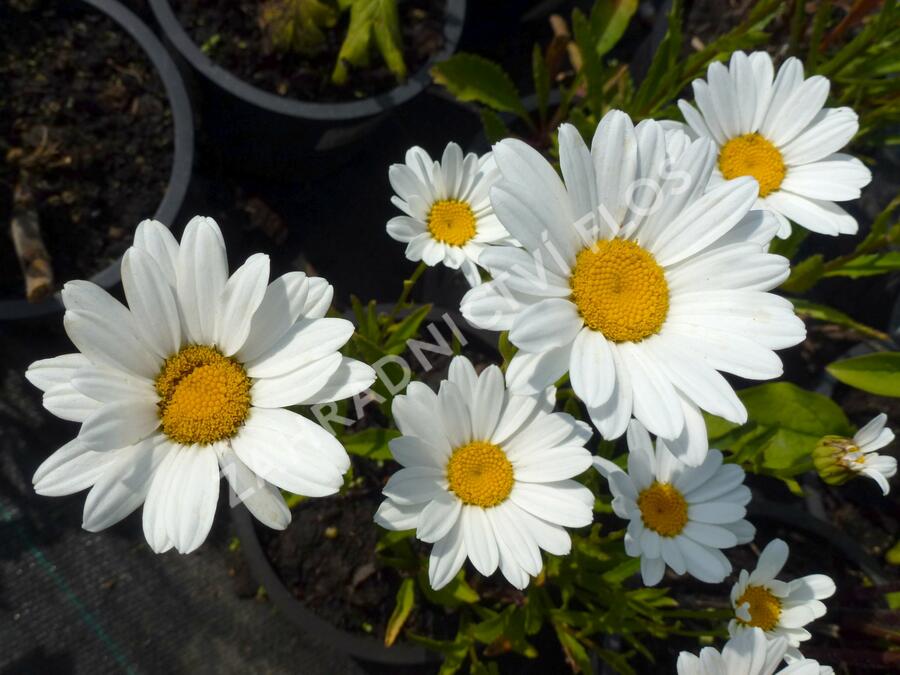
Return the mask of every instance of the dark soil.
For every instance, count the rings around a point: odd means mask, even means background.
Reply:
[[[344,12],[335,27],[326,32],[326,43],[315,56],[269,49],[258,19],[261,3],[257,0],[174,0],[171,4],[182,25],[198,46],[214,61],[243,80],[262,89],[285,97],[311,101],[348,101],[383,93],[397,86],[396,77],[383,63],[376,49],[373,53],[371,67],[351,70],[347,85],[338,86],[331,83],[331,75],[347,29],[349,13]],[[409,74],[416,73],[443,44],[443,26],[446,0],[411,0],[400,3],[399,14],[405,63]]]
[[[133,230],[141,219],[152,217],[165,191],[173,154],[173,125],[162,83],[137,43],[110,19],[77,3],[50,0],[18,4],[35,6],[31,11],[15,11],[11,2],[0,5],[4,48],[0,50],[0,78],[8,95],[0,96],[0,177],[0,221],[3,231],[0,247],[0,297],[19,298],[24,294],[23,281],[7,228],[15,185],[22,180],[34,195],[43,238],[50,255],[57,285],[74,278],[89,278],[120,256],[131,242]]]

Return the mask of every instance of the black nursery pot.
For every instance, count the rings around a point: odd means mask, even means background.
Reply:
[[[459,43],[466,11],[466,0],[447,0],[443,33],[444,45],[424,66],[410,76],[406,82],[382,94],[358,100],[342,102],[312,102],[279,96],[251,85],[215,63],[196,45],[177,19],[168,0],[150,0],[151,7],[167,42],[172,46],[192,76],[204,133],[226,167],[236,172],[267,177],[290,175],[321,175],[345,162],[351,150],[360,145],[393,110],[422,92],[430,84],[430,65],[451,56]]]
[[[130,10],[115,0],[80,0],[84,4],[101,12],[114,21],[137,42],[153,66],[162,81],[172,115],[174,132],[174,148],[172,166],[164,195],[152,217],[169,227],[176,220],[184,201],[192,173],[194,131],[190,102],[183,81],[175,64],[164,47],[147,26]],[[40,303],[29,303],[25,299],[9,300],[0,300],[0,322],[25,319],[36,320],[61,313],[64,308],[58,292]],[[108,290],[120,283],[120,258],[112,264],[91,277],[90,281]]]

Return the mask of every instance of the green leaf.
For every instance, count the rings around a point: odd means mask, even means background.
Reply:
[[[416,336],[422,323],[427,317],[433,305],[427,304],[417,308],[411,312],[399,322],[388,329],[389,336],[386,343],[385,348],[386,353],[395,355],[403,353],[406,349],[406,345],[407,341]]]
[[[497,111],[514,113],[530,123],[530,119],[521,101],[519,93],[508,74],[497,63],[473,54],[459,53],[446,60],[433,66],[431,72],[435,82],[445,87],[460,101],[474,101],[490,107]]]
[[[401,36],[397,8],[397,0],[354,0],[349,3],[350,11],[350,21],[345,39],[341,46],[336,64],[332,74],[332,81],[339,86],[345,84],[349,75],[347,66],[364,67],[369,65],[373,39],[385,63],[400,81],[406,77],[406,68],[402,55]]]
[[[838,380],[848,385],[876,395],[892,397],[900,397],[900,352],[877,352],[835,362],[827,366],[827,371]]]
[[[400,432],[394,429],[385,429],[372,427],[362,431],[340,437],[341,441],[348,453],[374,460],[388,460],[393,459],[388,446],[389,441],[400,436]]]
[[[900,252],[890,251],[882,253],[865,254],[852,259],[835,269],[827,271],[824,276],[829,277],[841,276],[845,277],[856,278],[879,275],[900,270]]]
[[[413,578],[405,578],[401,583],[396,595],[395,607],[388,621],[385,633],[384,642],[385,646],[389,647],[393,645],[415,604],[415,582]]]
[[[900,566],[900,539],[893,544],[893,545],[885,554],[885,558],[887,563],[894,566]]]
[[[794,306],[795,310],[799,316],[842,326],[855,330],[863,335],[880,340],[888,340],[889,336],[885,333],[853,319],[846,314],[828,306],[811,302],[807,300],[795,298],[788,298]]]
[[[327,40],[325,30],[334,26],[338,18],[338,14],[333,7],[318,0],[269,0],[259,6],[258,22],[263,33],[266,46],[279,51],[293,51],[306,55],[317,54],[325,45]]]
[[[563,650],[566,662],[568,663],[573,672],[589,674],[593,672],[589,656],[585,648],[574,634],[569,630],[567,626],[554,623],[554,627],[558,638]]]
[[[460,570],[454,578],[445,586],[438,590],[431,589],[427,568],[423,566],[419,571],[418,580],[420,589],[428,600],[433,604],[451,609],[456,609],[462,605],[476,603],[480,599],[478,594],[465,580],[465,569]]]
[[[546,121],[550,88],[550,72],[542,50],[537,43],[533,46],[532,55],[532,71],[539,115],[542,122]]]
[[[587,98],[593,110],[602,111],[604,102],[603,87],[605,79],[603,63],[595,47],[596,41],[590,22],[580,10],[575,9],[572,14],[572,24],[575,41],[582,56],[582,67],[581,72],[584,77],[587,88]]]
[[[501,140],[509,135],[509,131],[505,123],[498,113],[491,109],[483,106],[480,110],[480,114],[482,122],[488,142],[492,144]]]
[[[791,270],[789,278],[782,284],[782,288],[788,292],[797,293],[803,293],[815,285],[824,274],[824,257],[820,254],[816,254],[807,258],[794,266]]]
[[[598,0],[594,5],[591,12],[591,23],[592,31],[596,39],[596,54],[601,57],[608,53],[619,41],[627,28],[630,21],[638,7],[638,0]]]
[[[444,656],[438,675],[451,675],[459,670],[465,661],[473,640],[460,631],[454,640],[438,640],[408,632],[406,637],[411,641]]]
[[[790,260],[794,257],[802,244],[809,235],[809,231],[801,227],[794,227],[787,239],[774,238],[770,244],[769,252],[775,254],[783,256]]]

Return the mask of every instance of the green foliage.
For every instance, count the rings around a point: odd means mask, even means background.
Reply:
[[[397,430],[371,427],[362,431],[350,434],[342,435],[339,439],[349,454],[365,457],[369,459],[383,461],[392,459],[389,447],[389,441],[401,435]]]
[[[364,67],[369,65],[371,52],[377,49],[388,68],[396,77],[399,82],[406,78],[407,71],[402,52],[402,45],[397,6],[397,0],[340,0],[341,8],[350,10],[350,21],[347,34],[341,47],[331,80],[338,85],[345,84],[349,75],[347,66]]]
[[[269,0],[261,4],[258,20],[269,49],[280,51],[293,51],[306,55],[313,55],[319,52],[326,43],[326,31],[335,26],[339,15],[335,7],[321,0]]]
[[[528,114],[523,105],[518,91],[509,75],[497,64],[485,58],[471,54],[459,53],[432,67],[432,75],[435,81],[445,87],[461,101],[472,101],[480,103],[498,112],[514,113],[521,118],[530,122]]]
[[[862,335],[880,340],[887,340],[888,336],[884,333],[857,321],[848,315],[840,311],[822,304],[815,303],[803,299],[789,298],[793,305],[797,314],[802,317],[845,327],[856,331]]]
[[[848,385],[876,395],[894,397],[900,397],[900,352],[878,352],[831,363],[827,368],[828,372],[838,380]]]
[[[811,454],[820,439],[827,435],[852,435],[852,430],[845,414],[837,404],[823,395],[807,391],[787,382],[776,382],[743,389],[737,393],[748,411],[748,423],[739,426],[707,414],[707,426],[711,446],[730,451],[733,461],[742,464],[749,470],[786,479],[812,468]]]
[[[639,0],[598,0],[594,5],[591,11],[591,30],[596,42],[594,50],[601,57],[609,52],[619,41],[627,28],[632,17],[637,10]]]
[[[401,583],[396,595],[395,606],[389,618],[385,634],[384,642],[385,646],[389,647],[394,643],[415,605],[415,581],[411,578],[406,578]]]

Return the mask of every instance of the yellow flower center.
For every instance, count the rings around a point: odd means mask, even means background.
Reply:
[[[500,447],[483,441],[474,441],[456,449],[451,456],[447,466],[447,477],[450,489],[466,504],[487,508],[499,505],[509,496],[514,484],[513,467]]]
[[[738,607],[746,602],[749,606],[748,610],[751,618],[749,622],[738,618],[738,622],[745,626],[758,627],[765,631],[769,631],[775,628],[781,614],[781,602],[768,588],[761,586],[749,585],[744,592],[737,600]]]
[[[637,502],[645,526],[663,536],[668,537],[673,537],[679,534],[688,522],[688,504],[680,491],[671,484],[654,482],[651,486],[645,489],[639,494]]]
[[[190,344],[165,361],[155,384],[159,396],[158,409],[164,434],[180,444],[208,444],[234,436],[245,420],[249,411],[251,381],[240,364],[224,356],[214,347]]]
[[[729,180],[742,176],[752,176],[758,181],[760,197],[765,197],[778,189],[785,177],[786,169],[782,155],[775,145],[756,132],[736,137],[728,141],[721,149],[718,160],[719,169],[725,178]]]
[[[476,235],[476,218],[468,203],[453,199],[436,201],[430,209],[427,220],[428,228],[435,240],[454,246],[462,246]]]
[[[573,299],[586,325],[615,342],[637,342],[658,332],[664,323],[669,307],[669,292],[664,272],[651,254],[632,241],[615,239],[607,241],[601,241],[579,253],[570,280]]]

